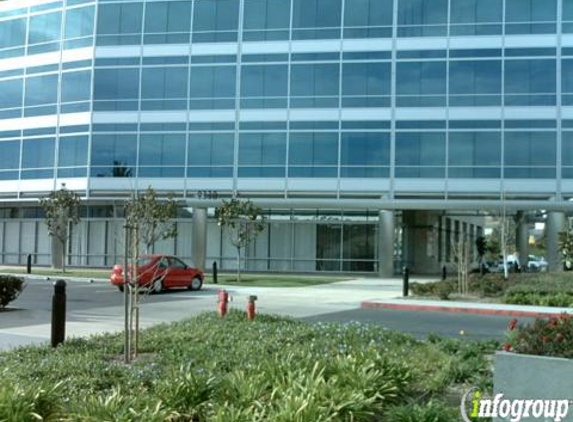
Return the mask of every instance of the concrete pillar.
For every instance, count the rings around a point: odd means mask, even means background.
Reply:
[[[61,269],[63,264],[62,258],[63,246],[59,239],[54,236],[50,236],[51,244],[51,265],[53,269]]]
[[[380,211],[379,215],[378,236],[378,271],[380,277],[392,277],[394,274],[394,256],[395,216],[393,211]]]
[[[527,266],[529,251],[529,225],[527,219],[527,215],[522,211],[516,213],[516,249],[518,253],[520,263],[522,270],[527,271]]]
[[[193,213],[193,229],[192,233],[193,237],[192,246],[192,253],[194,266],[204,271],[206,267],[206,251],[207,229],[207,208],[194,208]]]
[[[403,211],[403,230],[404,228],[403,249],[404,264],[410,268],[411,273],[422,274],[438,274],[440,267],[438,260],[438,224],[440,216],[438,213],[426,211]]]
[[[549,271],[563,271],[563,265],[561,253],[559,246],[559,233],[566,229],[566,216],[564,212],[548,212],[547,217],[546,229],[547,237],[547,258]]]

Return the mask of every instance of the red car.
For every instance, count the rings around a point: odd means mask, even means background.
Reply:
[[[137,265],[138,285],[150,288],[153,293],[159,293],[166,289],[177,287],[185,287],[191,290],[200,290],[204,281],[204,275],[202,271],[196,268],[190,267],[178,258],[168,255],[143,255],[138,258]],[[110,278],[110,282],[114,285],[122,292],[124,288],[123,271],[123,266],[118,264],[113,267]]]

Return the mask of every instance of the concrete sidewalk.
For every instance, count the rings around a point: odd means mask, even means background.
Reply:
[[[416,300],[405,298],[385,298],[372,301],[366,301],[362,302],[361,307],[365,309],[374,309],[372,308],[418,311],[431,311],[460,313],[482,315],[490,315],[520,317],[525,317],[544,318],[557,317],[565,313],[573,315],[573,308],[544,307],[539,306],[514,305],[490,303],[481,303],[448,301],[426,300]]]

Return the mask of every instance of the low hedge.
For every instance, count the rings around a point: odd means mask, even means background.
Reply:
[[[502,346],[504,350],[512,352],[533,355],[559,357],[573,359],[573,316],[564,314],[559,317],[547,319],[536,319],[533,323],[524,325],[519,324],[515,319],[510,322],[506,335],[507,341]]]
[[[468,286],[470,294],[481,297],[498,298],[504,303],[511,304],[542,306],[567,307],[573,306],[573,274],[567,273],[543,273],[529,274],[510,274],[507,280],[503,279],[503,274],[487,274],[482,276],[477,274],[470,274]],[[413,293],[418,296],[425,296],[438,297],[443,300],[447,300],[451,294],[457,291],[457,278],[448,278],[447,280],[427,283],[412,283],[411,288]]]
[[[0,275],[0,310],[4,309],[8,304],[16,299],[22,291],[24,287],[24,279],[16,276]]]

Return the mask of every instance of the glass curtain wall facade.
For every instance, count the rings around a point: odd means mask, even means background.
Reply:
[[[466,195],[490,198],[513,195],[522,198],[573,197],[573,0],[168,0],[10,0],[0,3],[0,197],[15,201],[54,190],[62,183],[94,201],[152,185],[159,191],[174,191],[184,198],[197,198],[205,189],[223,196],[235,193],[264,197],[331,197],[350,201],[354,198],[438,198],[442,200]],[[337,234],[326,229],[316,235],[326,239]]]

